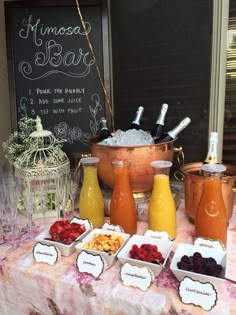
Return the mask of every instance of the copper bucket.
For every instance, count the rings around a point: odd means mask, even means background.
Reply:
[[[100,178],[108,187],[113,188],[114,180],[111,161],[118,159],[125,159],[130,161],[130,177],[131,185],[133,193],[141,194],[151,192],[153,185],[153,171],[149,163],[154,160],[163,160],[172,161],[173,159],[174,152],[178,152],[181,154],[183,148],[174,148],[173,141],[165,143],[160,144],[137,146],[112,146],[97,144],[97,137],[93,137],[89,139],[91,150],[91,155],[95,156],[100,158],[100,162],[98,166],[98,175]]]
[[[188,216],[190,222],[194,223],[198,204],[202,195],[204,182],[204,178],[201,174],[201,168],[202,162],[197,162],[193,163],[183,164],[180,168],[181,173],[176,172],[175,177],[179,180],[184,181],[185,191],[185,209]],[[229,165],[225,164],[227,168],[225,174],[222,179],[222,191],[225,204],[226,208],[227,216],[228,220],[230,220],[233,211],[234,201],[234,193],[235,189],[234,186],[236,178],[236,166]]]

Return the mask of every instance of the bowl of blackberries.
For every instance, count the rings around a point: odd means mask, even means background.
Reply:
[[[226,271],[227,259],[227,255],[226,251],[195,245],[190,244],[180,243],[177,248],[171,262],[170,268],[173,273],[178,280],[182,281],[184,277],[188,277],[196,281],[199,281],[204,283],[208,282],[216,287],[222,284],[224,280]]]

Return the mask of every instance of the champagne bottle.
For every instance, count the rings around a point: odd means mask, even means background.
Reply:
[[[167,133],[166,133],[155,141],[155,143],[161,143],[170,141],[174,140],[181,131],[187,127],[187,126],[191,121],[191,119],[189,117],[185,117],[178,125]]]
[[[139,130],[140,128],[140,122],[143,114],[144,108],[141,106],[139,106],[137,111],[136,114],[135,118],[132,122],[128,129],[134,129]]]
[[[210,134],[209,143],[208,152],[206,157],[203,163],[204,164],[219,164],[217,157],[217,149],[218,137],[218,133],[216,132],[211,132]]]
[[[164,133],[164,126],[165,118],[168,108],[168,104],[166,104],[164,103],[161,108],[158,118],[156,121],[155,125],[150,132],[151,135],[154,139],[154,141],[160,138]]]
[[[97,136],[98,142],[99,142],[109,137],[113,137],[112,136],[108,128],[107,123],[107,121],[103,116],[100,121],[101,126],[100,131],[100,132]]]

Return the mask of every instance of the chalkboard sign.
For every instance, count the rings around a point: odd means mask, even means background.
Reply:
[[[106,1],[60,1],[5,1],[5,7],[9,76],[10,94],[12,121],[12,128],[16,129],[19,120],[25,116],[33,118],[37,115],[41,117],[44,129],[51,130],[55,135],[67,139],[64,148],[67,153],[82,152],[89,152],[88,138],[97,133],[101,117],[106,116],[110,126],[111,122],[111,116],[109,100],[110,87],[109,82],[108,35],[107,8]]]

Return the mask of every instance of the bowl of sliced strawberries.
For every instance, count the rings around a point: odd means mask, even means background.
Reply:
[[[77,243],[79,241],[88,233],[91,228],[91,226],[88,220],[74,220],[60,220],[53,223],[49,228],[38,235],[35,240],[43,244],[52,245],[56,246],[59,250],[62,256],[67,256],[71,255],[74,251]]]

